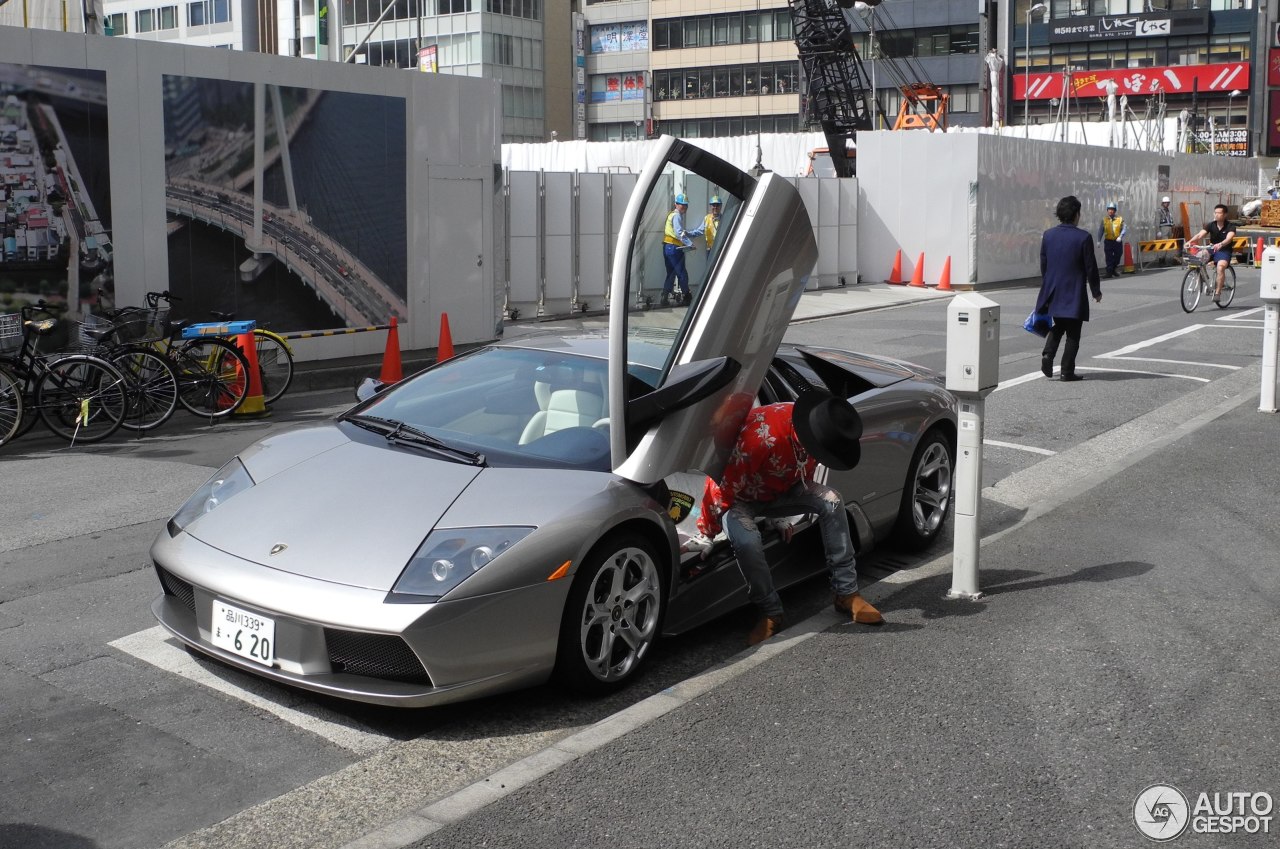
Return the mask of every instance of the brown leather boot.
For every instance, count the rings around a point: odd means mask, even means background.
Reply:
[[[784,619],[781,615],[776,617],[768,616],[762,616],[748,635],[748,645],[753,646],[773,636],[785,627]]]
[[[862,597],[858,592],[848,595],[835,595],[834,600],[834,607],[836,611],[850,614],[851,621],[858,624],[877,625],[883,624],[884,620],[879,611]]]

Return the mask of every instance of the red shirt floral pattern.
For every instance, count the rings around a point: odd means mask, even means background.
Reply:
[[[792,421],[793,403],[779,403],[756,408],[750,412],[739,434],[719,485],[708,477],[706,482],[697,527],[706,536],[713,537],[720,532],[722,516],[739,500],[754,502],[768,502],[787,492],[796,484],[812,477],[817,462],[807,455],[796,436]]]

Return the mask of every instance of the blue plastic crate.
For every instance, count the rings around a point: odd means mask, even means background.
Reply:
[[[211,323],[203,323],[191,324],[181,330],[181,338],[190,339],[208,337],[220,337],[237,336],[247,333],[252,333],[256,326],[256,320],[236,320],[238,321]]]

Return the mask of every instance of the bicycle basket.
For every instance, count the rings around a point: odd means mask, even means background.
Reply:
[[[0,314],[0,351],[14,350],[20,347],[22,340],[21,314]]]
[[[1203,266],[1207,264],[1211,256],[1211,252],[1207,249],[1201,249],[1189,248],[1184,257],[1184,261],[1189,265]]]
[[[165,325],[169,311],[167,307],[162,309],[150,309],[126,314],[115,321],[116,339],[122,342],[135,342],[159,340],[167,335]]]

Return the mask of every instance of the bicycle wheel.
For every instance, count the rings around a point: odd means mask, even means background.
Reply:
[[[247,392],[248,365],[244,355],[232,344],[222,339],[207,338],[191,340],[174,354],[174,363],[177,367],[179,386],[178,401],[189,411],[204,418],[219,418],[228,416],[240,406]]]
[[[0,446],[16,438],[23,418],[23,406],[22,388],[18,380],[6,370],[0,368]]]
[[[71,442],[93,443],[109,437],[119,428],[128,408],[127,383],[123,375],[106,360],[86,355],[70,355],[51,362],[36,382],[35,401],[41,418],[53,433]]]
[[[254,330],[256,351],[265,404],[269,405],[284,395],[290,384],[293,376],[294,364],[292,355],[285,341],[273,333],[261,330]]]
[[[1194,311],[1198,305],[1201,295],[1202,283],[1201,272],[1198,267],[1193,267],[1186,272],[1183,279],[1181,289],[1181,306],[1185,312],[1190,313]]]
[[[127,413],[121,424],[126,429],[137,431],[146,431],[160,426],[171,417],[178,403],[178,380],[174,370],[167,360],[155,351],[144,346],[125,346],[112,352],[108,358],[126,377],[129,405]]]
[[[1233,267],[1229,265],[1225,270],[1223,286],[1217,303],[1219,307],[1225,309],[1231,304],[1234,298],[1236,287],[1236,275]]]

